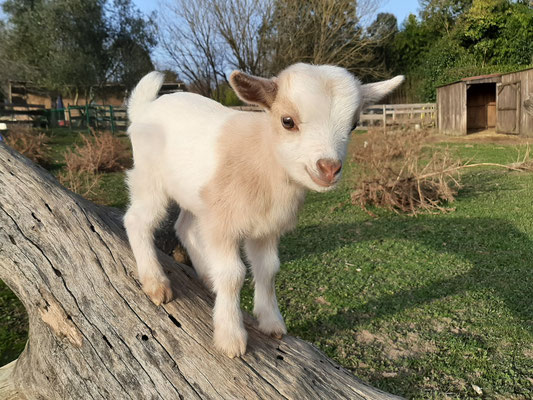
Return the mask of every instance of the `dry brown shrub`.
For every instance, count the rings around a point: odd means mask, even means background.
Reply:
[[[65,155],[66,171],[89,173],[121,171],[131,166],[131,153],[126,143],[108,131],[96,133],[94,132],[89,136],[82,136],[82,145],[74,145],[74,149],[67,149]]]
[[[65,154],[65,167],[58,177],[60,182],[74,192],[89,198],[97,193],[95,191],[101,181],[101,172],[108,172],[121,171],[131,166],[131,153],[126,143],[108,131],[93,133],[89,136],[82,136],[82,144],[68,149]]]
[[[19,126],[14,126],[9,132],[5,139],[6,143],[14,149],[33,161],[40,164],[46,164],[49,160],[49,154],[50,148],[48,144],[49,138],[42,132],[40,132],[29,126],[21,125]]]
[[[95,190],[100,182],[101,176],[100,174],[73,170],[67,168],[59,174],[58,177],[60,183],[72,191],[84,197],[88,198],[96,194]]]
[[[451,210],[442,204],[453,202],[460,184],[459,170],[462,164],[451,157],[448,149],[434,149],[430,152],[424,145],[429,132],[421,131],[396,131],[390,132],[374,131],[369,133],[369,139],[357,149],[354,155],[354,159],[358,165],[360,175],[354,191],[351,196],[352,202],[360,206],[366,211],[372,214],[366,207],[372,205],[399,212],[403,212],[413,215],[423,212],[437,212]]]

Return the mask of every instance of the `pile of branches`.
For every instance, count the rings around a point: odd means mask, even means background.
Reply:
[[[367,140],[354,152],[354,158],[358,168],[359,176],[355,190],[351,196],[352,203],[359,205],[368,213],[373,215],[366,207],[372,205],[394,211],[415,215],[421,212],[439,212],[452,210],[446,205],[453,202],[460,186],[460,176],[459,171],[464,165],[458,160],[454,160],[447,149],[430,149],[424,146],[428,133],[423,131],[396,131],[387,133],[380,131],[370,132]]]

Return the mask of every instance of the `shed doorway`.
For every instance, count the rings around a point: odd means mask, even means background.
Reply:
[[[467,88],[467,127],[468,133],[489,129],[495,129],[497,120],[496,103],[496,83],[482,83],[478,84],[470,84]]]

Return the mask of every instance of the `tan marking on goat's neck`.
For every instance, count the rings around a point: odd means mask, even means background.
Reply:
[[[213,178],[201,191],[201,197],[205,202],[209,211],[209,231],[222,240],[236,240],[245,236],[257,236],[281,233],[294,225],[297,210],[301,204],[305,190],[291,181],[275,155],[274,150],[277,141],[275,133],[271,131],[271,123],[267,114],[247,113],[237,113],[226,123],[218,143],[217,151],[220,156],[218,166]]]

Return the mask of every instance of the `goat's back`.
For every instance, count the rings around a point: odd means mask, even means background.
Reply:
[[[134,151],[135,173],[149,174],[163,185],[165,191],[183,207],[193,211],[202,207],[200,191],[210,180],[214,174],[218,163],[217,144],[225,122],[238,112],[230,109],[212,100],[196,94],[180,92],[162,96],[146,105],[141,115],[138,115],[128,130]]]

